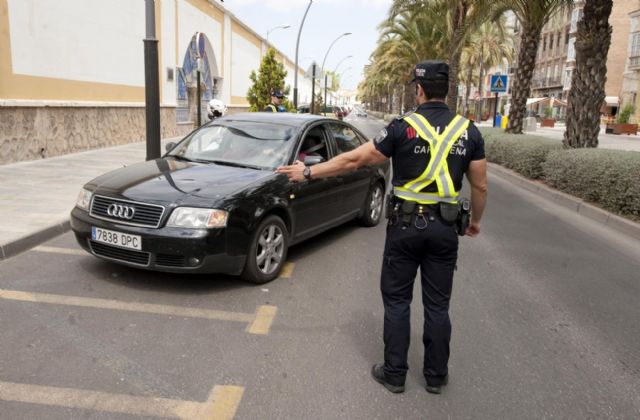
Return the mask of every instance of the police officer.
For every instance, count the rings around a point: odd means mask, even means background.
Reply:
[[[264,108],[263,112],[284,112],[286,111],[282,104],[284,97],[284,95],[280,89],[275,89],[270,92],[271,102]]]
[[[375,164],[391,158],[393,169],[393,193],[387,206],[389,219],[381,273],[381,289],[384,307],[384,363],[373,365],[372,372],[373,378],[394,393],[403,392],[408,367],[407,359],[410,337],[410,307],[416,270],[420,267],[424,313],[423,343],[425,348],[423,368],[427,392],[438,394],[448,380],[448,366],[451,325],[448,312],[458,248],[458,235],[476,236],[480,231],[480,222],[486,202],[487,187],[484,142],[477,128],[467,120],[449,111],[445,103],[448,86],[448,64],[438,61],[424,61],[417,64],[413,72],[417,105],[414,111],[392,121],[373,141],[323,163],[308,167],[298,160],[294,165],[278,168],[278,172],[284,173],[293,181],[334,176],[361,166]],[[466,212],[461,210],[459,193],[465,172],[470,183],[471,197],[471,217],[467,226],[460,226]]]

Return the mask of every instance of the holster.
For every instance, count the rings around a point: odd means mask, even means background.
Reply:
[[[459,213],[458,217],[456,221],[456,230],[459,236],[464,236],[466,230],[470,223],[471,209],[471,204],[470,200],[465,198],[459,202]]]
[[[447,223],[451,224],[455,223],[458,219],[460,211],[460,206],[458,203],[454,204],[450,203],[440,203],[439,206],[440,215],[443,221]]]

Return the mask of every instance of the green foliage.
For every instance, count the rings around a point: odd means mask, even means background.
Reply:
[[[635,152],[598,149],[564,149],[560,142],[542,137],[529,135],[516,135],[508,134],[497,128],[482,128],[481,132],[485,140],[485,152],[488,160],[514,170],[529,178],[542,180],[553,187],[597,205],[607,210],[640,221],[640,152]]]
[[[323,108],[323,98],[321,94],[320,93],[316,93],[314,104],[314,115],[318,115],[322,112]]]
[[[485,141],[485,152],[488,160],[511,169],[527,177],[534,179],[539,179],[543,177],[543,172],[542,165],[546,159],[547,155],[554,150],[562,149],[562,145],[560,142],[532,135],[520,135],[516,136],[505,133],[501,128],[484,128],[481,130]]]
[[[270,93],[272,89],[280,89],[285,95],[289,95],[290,87],[285,85],[285,80],[287,73],[283,64],[277,61],[275,56],[276,52],[274,48],[269,48],[262,60],[258,72],[252,71],[249,77],[253,83],[247,93],[246,97],[250,105],[249,111],[254,112],[262,111],[270,102]],[[286,97],[282,105],[290,111],[293,111],[293,106]]]
[[[623,108],[618,114],[617,118],[617,122],[620,123],[624,124],[629,123],[631,115],[633,115],[633,114],[635,110],[632,104],[628,104],[623,107]]]
[[[545,119],[551,119],[552,117],[552,108],[550,107],[545,107],[543,113]]]
[[[595,203],[608,210],[640,221],[640,164],[640,153],[636,152],[607,150],[601,149],[569,149],[553,151],[547,156],[547,160],[543,163],[544,179],[553,187],[590,202]]]

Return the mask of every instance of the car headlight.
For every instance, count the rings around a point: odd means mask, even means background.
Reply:
[[[167,223],[167,227],[200,228],[217,228],[226,227],[228,216],[228,212],[221,210],[184,207],[178,207],[172,213]]]
[[[87,190],[84,188],[82,188],[79,193],[77,199],[76,206],[80,208],[85,210],[89,210],[89,208],[93,192]]]

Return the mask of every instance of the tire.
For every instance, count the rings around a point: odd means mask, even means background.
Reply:
[[[382,214],[384,202],[384,190],[382,186],[378,181],[372,187],[367,196],[367,199],[364,205],[364,210],[362,215],[359,219],[360,224],[367,227],[372,227],[378,225],[382,217]]]
[[[282,219],[274,215],[265,218],[258,227],[249,247],[247,258],[244,269],[241,276],[246,281],[257,284],[263,284],[273,280],[279,275],[286,260],[289,241],[287,228]]]

